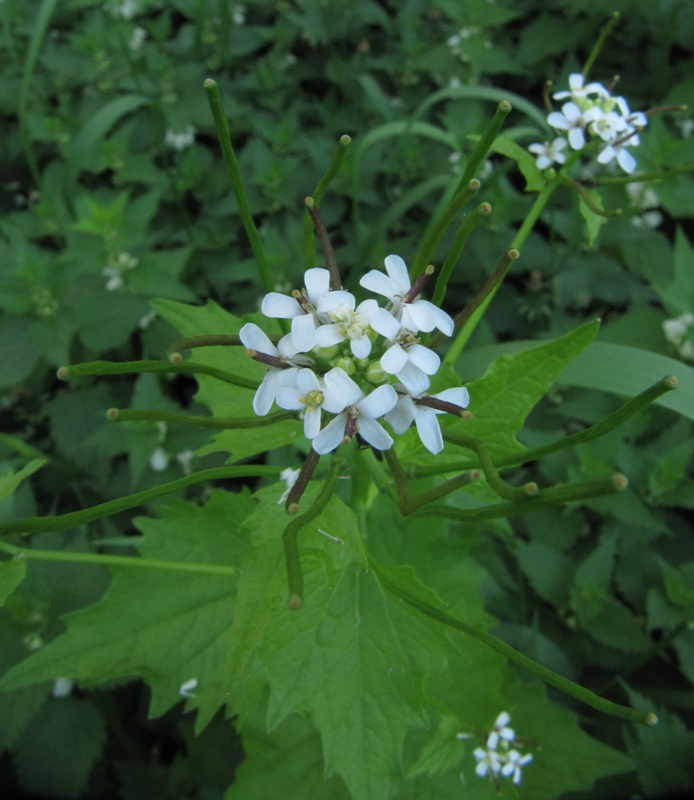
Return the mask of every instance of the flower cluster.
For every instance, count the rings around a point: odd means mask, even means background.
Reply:
[[[663,322],[663,331],[668,342],[676,348],[681,358],[688,360],[694,360],[694,350],[689,335],[689,328],[694,326],[694,315],[690,312],[686,312],[675,318],[668,319]]]
[[[427,394],[431,378],[440,366],[440,357],[420,342],[419,334],[436,330],[451,336],[455,323],[442,309],[419,297],[429,272],[412,286],[404,259],[392,254],[385,259],[386,274],[374,269],[360,279],[361,286],[388,299],[386,307],[381,307],[374,298],[358,303],[352,293],[331,287],[331,274],[327,269],[313,268],[305,271],[303,291],[294,291],[291,296],[270,291],[263,299],[260,310],[267,317],[291,320],[291,331],[274,344],[259,326],[249,322],[240,330],[240,339],[253,358],[268,365],[268,370],[254,398],[252,407],[257,415],[267,415],[275,402],[280,408],[299,412],[304,419],[304,432],[316,453],[323,456],[357,434],[375,449],[390,449],[394,440],[378,420],[383,418],[395,433],[402,433],[414,423],[424,446],[434,454],[444,447],[437,416],[446,412],[460,414],[470,401],[466,388],[455,387],[431,396]],[[326,413],[330,420],[323,424]]]
[[[567,143],[575,151],[583,151],[589,138],[600,142],[600,151],[597,157],[598,164],[607,164],[615,160],[625,172],[630,174],[635,170],[636,162],[628,149],[639,144],[638,132],[647,125],[647,116],[642,112],[631,112],[626,100],[620,96],[613,96],[605,86],[596,82],[584,83],[584,76],[580,73],[573,73],[569,79],[569,90],[555,93],[552,98],[565,101],[559,111],[552,111],[547,118],[549,125],[562,134],[550,142],[530,144],[529,150],[537,156],[537,166],[544,171],[554,163],[565,164],[567,157],[565,150]]]
[[[521,784],[522,768],[533,760],[532,754],[522,754],[513,744],[520,744],[515,735],[515,731],[509,727],[510,715],[504,711],[497,716],[491,731],[486,737],[485,747],[476,747],[473,754],[477,762],[475,772],[480,777],[489,776],[495,783],[500,776],[510,778],[515,785]],[[471,738],[469,733],[459,733],[456,738],[461,739]]]

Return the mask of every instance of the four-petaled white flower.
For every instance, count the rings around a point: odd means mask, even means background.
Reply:
[[[413,396],[402,394],[399,398],[395,407],[385,415],[385,419],[397,434],[404,433],[414,421],[419,436],[422,443],[431,453],[436,454],[442,450],[444,445],[440,427],[437,416],[445,412],[439,409],[415,403]],[[469,395],[467,389],[460,387],[454,387],[431,396],[437,399],[464,409],[469,405]]]
[[[553,94],[553,98],[557,100],[565,99],[570,97],[574,102],[579,101],[591,95],[596,95],[605,99],[611,95],[606,88],[601,84],[597,82],[592,82],[584,86],[585,79],[582,73],[572,73],[569,77],[569,91],[560,91]]]
[[[544,170],[550,167],[553,163],[562,164],[566,163],[566,154],[563,152],[566,146],[566,140],[561,137],[556,137],[553,141],[541,143],[532,143],[528,148],[531,153],[537,155],[536,164],[539,169]]]
[[[412,287],[406,265],[403,259],[396,255],[389,255],[384,260],[387,276],[378,270],[372,270],[360,279],[360,285],[368,290],[385,297],[390,301],[390,310],[380,309],[371,318],[371,327],[387,339],[394,339],[401,327],[412,333],[423,332],[430,332],[436,329],[449,336],[453,333],[454,323],[448,314],[430,302],[419,298],[412,298],[408,300]],[[399,323],[396,328],[394,321]]]
[[[316,346],[316,331],[322,321],[318,316],[317,310],[321,298],[329,292],[330,274],[327,269],[319,268],[312,268],[305,271],[304,278],[305,294],[302,293],[300,298],[285,295],[275,292],[268,293],[262,300],[261,311],[266,317],[285,319],[291,319],[291,333],[293,342],[298,352],[307,353]]]
[[[370,330],[370,320],[378,310],[378,303],[374,300],[365,300],[355,308],[356,300],[351,293],[344,291],[332,291],[322,297],[318,306],[319,312],[328,316],[331,322],[318,328],[316,334],[316,342],[319,347],[330,347],[344,341],[349,340],[352,353],[355,358],[367,358],[371,351],[372,344],[368,334]]]
[[[498,779],[501,775],[506,778],[510,778],[515,785],[521,784],[522,768],[533,761],[533,754],[522,754],[513,744],[519,744],[513,729],[509,727],[510,715],[504,711],[497,716],[491,732],[487,735],[485,747],[476,747],[472,753],[476,761],[475,773],[480,777],[488,777],[494,782],[498,789]],[[465,733],[458,733],[455,737],[459,740],[471,739],[471,734]]]
[[[510,749],[506,755],[506,760],[501,769],[501,774],[505,777],[512,777],[513,783],[517,785],[521,783],[521,769],[533,760],[532,754],[522,754],[514,749]]]
[[[513,729],[507,726],[510,721],[510,715],[504,711],[499,714],[494,723],[493,728],[487,739],[487,747],[496,750],[500,739],[511,743],[515,738],[515,733]]]
[[[340,379],[346,402],[344,411],[338,414],[313,440],[313,448],[320,456],[334,450],[342,443],[351,422],[355,429],[366,442],[376,449],[385,450],[392,446],[393,440],[387,432],[376,420],[390,411],[397,403],[397,395],[393,387],[387,384],[380,386],[365,396],[357,384],[342,371],[337,369],[330,372],[341,372],[344,377]],[[326,382],[330,373],[326,373]]]
[[[301,411],[304,418],[304,435],[311,440],[320,432],[321,412],[322,407],[330,413],[336,414],[344,410],[347,403],[344,393],[345,387],[350,388],[354,383],[341,368],[334,368],[325,374],[322,384],[312,369],[302,368],[295,376],[295,386],[280,386],[276,398],[277,405],[284,409]]]

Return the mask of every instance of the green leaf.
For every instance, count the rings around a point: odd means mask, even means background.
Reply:
[[[561,375],[561,382],[567,385],[594,389],[604,392],[610,392],[625,397],[633,397],[668,375],[675,375],[678,380],[678,388],[661,396],[654,402],[658,405],[670,409],[690,419],[694,419],[694,369],[682,362],[654,352],[632,347],[598,341],[593,342],[564,369]],[[489,364],[503,355],[514,354],[535,346],[533,341],[518,341],[484,347],[462,355],[457,365],[460,375],[480,375]]]
[[[519,565],[528,578],[535,591],[545,600],[560,609],[568,606],[569,596],[569,590],[572,583],[576,567],[574,560],[550,547],[539,543],[529,543],[519,540],[516,544]]]
[[[112,567],[113,583],[103,599],[91,607],[66,615],[67,632],[10,670],[0,683],[5,690],[67,675],[88,684],[119,677],[141,675],[152,689],[150,714],[158,717],[182,699],[178,690],[187,680],[196,679],[195,697],[188,700],[189,708],[199,708],[198,729],[202,728],[226,700],[227,687],[220,666],[227,657],[236,579],[224,575],[189,573],[183,578],[181,572],[161,569]],[[215,491],[205,508],[181,501],[172,501],[160,510],[161,519],[140,519],[136,522],[144,537],[138,548],[142,556],[163,561],[234,566],[241,560],[248,547],[245,537],[239,534],[239,525],[254,507],[249,495]]]
[[[547,181],[543,176],[542,171],[537,167],[535,158],[528,150],[517,143],[506,134],[500,134],[495,140],[491,148],[493,151],[505,156],[516,162],[526,181],[525,192],[540,192],[545,186]]]
[[[78,798],[86,788],[90,773],[104,746],[106,739],[105,723],[93,704],[86,700],[72,697],[58,699],[51,698],[40,714],[29,723],[13,747],[14,759],[21,785],[32,795],[55,798]]]
[[[579,210],[585,222],[588,235],[588,244],[592,247],[595,243],[602,227],[607,221],[607,216],[596,214],[586,202],[580,194],[579,196]],[[603,211],[602,199],[600,193],[595,189],[587,189],[586,192],[595,207]]]
[[[19,584],[24,580],[26,573],[26,562],[16,558],[9,559],[11,560],[0,561],[0,607],[4,605],[5,601],[12,593]]]
[[[528,414],[549,389],[563,370],[595,337],[599,328],[599,321],[595,320],[555,340],[531,349],[498,357],[488,368],[482,377],[467,384],[470,395],[470,409],[475,416],[470,420],[445,420],[443,426],[448,430],[484,440],[493,459],[513,454],[525,449],[516,439],[516,433],[521,430]],[[456,365],[458,373],[464,376],[470,372],[464,354]]]
[[[47,463],[47,459],[34,459],[17,472],[0,476],[0,502],[15,492],[20,483]]]

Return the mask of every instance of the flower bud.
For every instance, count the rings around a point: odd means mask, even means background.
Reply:
[[[340,358],[333,362],[333,366],[341,369],[348,375],[354,374],[356,370],[356,366],[352,358],[344,356]]]
[[[369,364],[365,372],[366,378],[370,383],[379,384],[384,382],[388,377],[387,373],[383,369],[380,364],[380,361],[374,361]]]

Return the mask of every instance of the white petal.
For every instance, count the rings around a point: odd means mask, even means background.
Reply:
[[[321,412],[320,407],[316,407],[309,410],[307,410],[304,417],[304,434],[308,439],[312,439],[320,432]]]
[[[291,334],[285,334],[280,340],[277,346],[280,355],[286,358],[291,358],[300,352],[294,344]]]
[[[379,308],[370,319],[370,326],[376,331],[387,339],[392,340],[397,336],[400,330],[400,322],[390,313],[383,308]]]
[[[409,330],[416,332],[420,331],[429,332],[435,328],[439,329],[448,336],[453,332],[454,326],[453,321],[448,314],[441,309],[426,300],[418,300],[413,303],[407,304],[403,307],[402,318],[402,325]]]
[[[298,301],[294,297],[272,292],[264,296],[261,305],[261,311],[266,317],[287,319],[296,317],[305,313]]]
[[[425,407],[419,406],[417,410],[418,412],[415,418],[415,422],[418,434],[425,448],[435,455],[443,449],[443,440],[437,416],[433,410]]]
[[[408,361],[400,371],[395,375],[398,379],[412,396],[419,396],[429,388],[430,382],[428,376],[412,363]]]
[[[357,403],[357,407],[360,417],[375,419],[384,415],[396,405],[398,398],[397,394],[391,385],[385,384],[377,388],[364,398]]]
[[[377,301],[373,299],[368,299],[361,302],[356,309],[356,313],[360,315],[365,319],[369,321],[378,310],[380,310]]]
[[[570,123],[566,117],[559,112],[552,112],[547,116],[547,121],[549,125],[556,129],[563,130],[567,130],[571,127]]]
[[[320,347],[329,347],[344,341],[345,337],[340,333],[338,324],[327,324],[319,326],[316,330],[316,344]]]
[[[385,450],[390,448],[393,444],[393,440],[383,427],[373,419],[360,417],[358,423],[358,431],[362,438],[375,448],[379,450]]]
[[[292,319],[291,328],[292,341],[299,352],[308,352],[313,349],[316,343],[316,326],[314,318],[311,314],[306,314]]]
[[[401,434],[405,432],[411,425],[415,417],[415,405],[411,397],[403,395],[399,397],[398,401],[395,407],[385,415],[385,419],[391,426],[396,433]]]
[[[321,296],[330,291],[329,290],[330,274],[328,270],[323,268],[310,268],[304,274],[304,283],[309,301],[315,306],[318,302]]]
[[[247,323],[239,330],[239,336],[242,342],[247,349],[251,349],[264,354],[276,356],[280,353],[265,333],[255,323]]]
[[[367,335],[364,335],[358,339],[352,339],[350,343],[351,350],[355,358],[362,359],[368,357],[371,351],[371,341]]]
[[[340,368],[334,368],[324,375],[325,388],[323,408],[331,413],[338,413],[348,406],[357,403],[362,396],[362,392],[359,386]]]
[[[293,387],[281,387],[277,389],[275,400],[278,406],[283,409],[287,410],[298,411],[305,408],[305,403],[300,400],[304,393]]]
[[[434,395],[433,396],[445,402],[448,402],[459,406],[463,408],[467,408],[470,400],[468,390],[464,387],[454,387],[445,390]]]
[[[343,441],[347,419],[347,415],[345,411],[336,417],[313,438],[312,446],[316,453],[323,455],[336,449]]]
[[[408,361],[408,353],[398,344],[394,344],[381,356],[380,364],[383,370],[390,374],[396,374],[403,369]]]
[[[393,298],[398,295],[398,290],[397,286],[391,279],[381,272],[377,270],[373,270],[364,275],[360,280],[360,285],[370,291],[389,298]]]
[[[350,292],[339,290],[341,291],[331,291],[321,297],[318,303],[318,311],[322,313],[335,313],[345,306],[351,311],[355,310],[356,302],[355,297]]]
[[[568,132],[569,143],[573,150],[581,150],[585,145],[585,140],[584,133],[582,128],[573,128]]]
[[[406,296],[411,287],[411,283],[406,265],[403,259],[396,255],[388,255],[384,261],[386,269],[389,276],[397,287],[399,296]]]
[[[255,394],[252,405],[254,412],[259,416],[265,416],[269,411],[275,399],[278,386],[278,382],[280,370],[272,368],[270,368],[264,378]]]
[[[636,162],[632,155],[624,148],[620,148],[617,154],[617,160],[620,166],[626,173],[631,174],[634,170],[636,166]]]
[[[440,365],[440,357],[433,351],[422,345],[416,344],[409,347],[408,353],[410,362],[428,375],[434,375],[437,371]]]
[[[299,370],[296,377],[296,383],[297,387],[301,392],[306,393],[316,390],[320,390],[321,387],[317,377],[312,370],[305,368]]]

